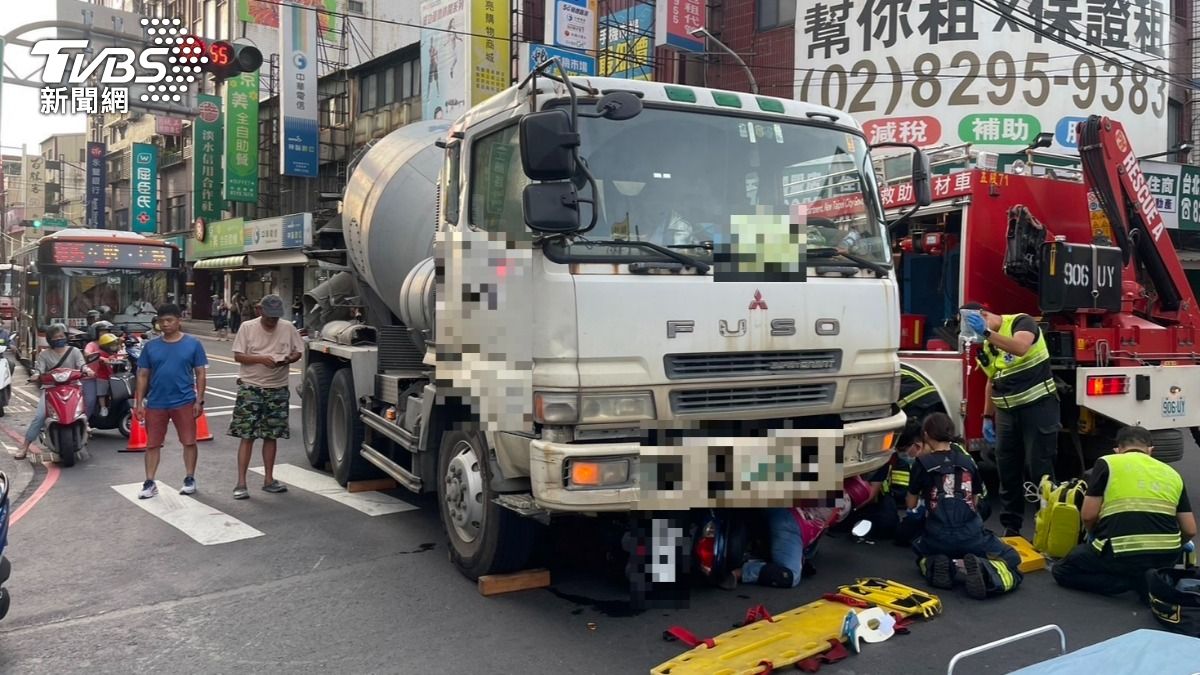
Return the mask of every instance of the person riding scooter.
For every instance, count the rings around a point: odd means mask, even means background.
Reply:
[[[93,391],[92,397],[88,399],[85,394],[85,399],[88,403],[88,413],[90,417],[98,412],[101,417],[107,416],[110,402],[110,389],[109,382],[113,374],[109,361],[119,353],[122,341],[105,327],[102,332],[91,342],[85,347],[85,355],[97,354],[99,357],[92,366],[95,377],[90,379],[91,385],[85,385],[85,391],[90,387]]]
[[[62,368],[77,369],[90,374],[83,353],[77,349],[68,345],[65,326],[61,324],[53,324],[46,329],[46,337],[49,347],[37,355],[31,377],[31,382],[39,382],[41,375]],[[19,452],[15,457],[18,461],[26,457],[32,443],[41,433],[46,420],[46,403],[44,391],[53,387],[48,384],[40,384],[42,391],[34,417],[26,431],[24,441]]]

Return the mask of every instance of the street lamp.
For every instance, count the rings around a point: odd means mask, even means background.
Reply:
[[[730,55],[745,72],[750,84],[751,92],[757,96],[758,90],[757,84],[752,72],[742,58],[735,52],[714,36],[704,27],[697,27],[688,32],[694,37],[703,37],[713,42],[724,51]]]
[[[1143,160],[1172,155],[1178,153],[1187,153],[1191,151],[1194,146],[1191,141],[1182,141],[1173,146],[1168,150],[1161,152],[1147,155],[1139,156],[1137,160]]]

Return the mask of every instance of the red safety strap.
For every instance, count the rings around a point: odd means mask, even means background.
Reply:
[[[773,622],[773,618],[767,610],[764,605],[760,604],[747,610],[742,626],[749,625],[757,621],[764,620],[769,622]]]
[[[768,660],[761,660],[757,665],[765,667],[765,669],[758,674],[760,675],[771,675],[774,671],[773,663]]]
[[[908,617],[896,612],[892,612],[891,615],[895,618],[896,622],[894,629],[897,634],[909,634],[911,625],[915,622],[912,617]]]
[[[673,639],[681,642],[690,647],[695,647],[702,644],[711,649],[715,647],[715,641],[711,638],[701,639],[682,626],[672,626],[664,631],[663,638],[668,641]]]
[[[839,639],[830,639],[829,642],[831,646],[829,650],[821,654],[801,661],[796,664],[797,668],[808,673],[814,673],[818,671],[823,664],[831,664],[839,662],[848,657],[849,653]]]
[[[821,598],[829,601],[841,603],[851,607],[862,608],[868,608],[872,606],[865,601],[838,593],[826,593]]]

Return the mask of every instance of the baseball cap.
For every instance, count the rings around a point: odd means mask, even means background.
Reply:
[[[279,318],[284,315],[284,304],[282,300],[278,295],[272,294],[263,297],[259,304],[262,311],[262,316],[266,317]]]

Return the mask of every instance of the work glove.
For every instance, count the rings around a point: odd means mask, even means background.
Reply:
[[[989,444],[995,445],[996,441],[996,436],[994,420],[990,418],[984,418],[983,421],[982,430],[984,438]]]
[[[977,334],[982,335],[987,327],[984,318],[978,314],[969,314],[966,318],[968,326]]]

